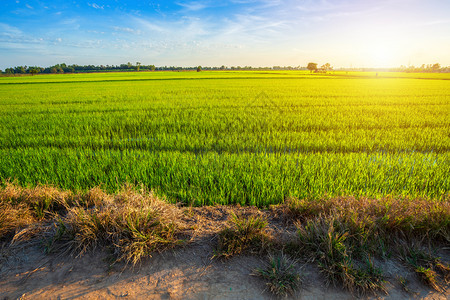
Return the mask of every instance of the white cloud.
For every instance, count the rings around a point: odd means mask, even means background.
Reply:
[[[204,9],[208,7],[205,3],[194,1],[192,2],[176,2],[176,4],[184,8],[185,10],[190,11],[198,11]]]
[[[166,27],[168,26],[160,25],[155,21],[142,18],[134,17],[133,19],[140,31],[145,32],[154,32],[161,33],[166,32]]]
[[[127,27],[113,26],[114,31],[129,33],[134,34],[140,35],[142,32],[141,30],[137,30],[132,28]]]
[[[31,5],[27,4],[25,6],[30,9],[34,9]]]
[[[16,38],[23,35],[23,33],[19,28],[8,25],[9,24],[0,23],[0,36],[5,36],[11,38]]]
[[[88,6],[92,7],[96,9],[100,9],[102,10],[104,9],[104,5],[101,5],[101,6],[95,3],[88,3]]]

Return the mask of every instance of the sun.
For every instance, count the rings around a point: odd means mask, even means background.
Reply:
[[[372,46],[370,50],[368,51],[369,55],[368,59],[370,60],[370,64],[372,67],[381,68],[392,67],[396,66],[396,60],[397,56],[396,49],[387,45],[383,44],[378,44],[373,46]]]

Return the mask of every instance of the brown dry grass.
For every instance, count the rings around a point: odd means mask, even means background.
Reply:
[[[134,187],[127,185],[116,195],[107,194],[97,187],[90,190],[84,194],[74,194],[49,186],[40,185],[33,188],[24,188],[7,182],[0,192],[0,239],[15,242],[23,242],[33,239],[40,234],[46,241],[46,251],[52,251],[64,249],[78,254],[82,254],[99,246],[110,248],[118,259],[135,264],[153,251],[161,251],[180,243],[178,237],[182,235],[185,229],[182,211],[177,207],[155,197],[152,193],[142,189],[138,191]]]
[[[245,252],[256,253],[260,254],[269,247],[271,238],[268,234],[266,230],[268,223],[266,220],[257,216],[246,216],[242,214],[238,214],[232,213],[228,221],[228,226],[221,230],[218,234],[218,244],[217,251],[215,256],[222,257],[230,257],[234,255],[238,255]]]
[[[324,198],[316,200],[300,199],[288,199],[285,204],[273,209],[279,215],[284,215],[287,220],[295,222],[298,229],[299,242],[293,244],[290,248],[293,255],[302,255],[316,261],[330,283],[341,284],[349,290],[362,294],[379,290],[384,290],[382,271],[374,266],[371,257],[377,257],[385,259],[396,253],[400,255],[406,246],[413,241],[417,242],[424,248],[429,245],[435,245],[450,242],[450,204],[448,200],[438,201],[427,199],[388,198],[376,199],[345,197],[339,198]],[[419,274],[431,278],[430,282],[435,282],[434,278],[438,277],[431,269],[423,268]],[[425,263],[430,263],[434,258],[430,257]],[[437,289],[435,284],[429,284]]]
[[[135,264],[140,261],[143,257],[150,256],[152,251],[162,251],[181,243],[180,239],[185,229],[181,210],[175,206],[159,199],[149,192],[144,190],[136,191],[130,186],[125,186],[121,192],[115,196],[107,195],[97,188],[90,191],[82,199],[83,204],[68,208],[68,212],[61,220],[64,233],[59,234],[58,238],[69,240],[67,244],[76,253],[82,254],[99,246],[107,247],[112,250],[118,261],[123,260],[129,263]]]
[[[393,254],[400,254],[414,240],[423,248],[429,245],[449,244],[450,240],[450,201],[445,200],[395,198],[389,197],[377,199],[346,197],[315,199],[289,199],[283,204],[264,211],[253,207],[223,206],[198,208],[192,207],[181,208],[158,198],[149,191],[126,185],[118,194],[109,194],[97,187],[83,193],[74,193],[49,186],[39,185],[33,188],[24,188],[6,181],[0,189],[0,242],[3,246],[40,240],[44,240],[45,250],[59,252],[69,251],[79,256],[96,248],[109,249],[114,256],[114,262],[123,261],[134,265],[155,251],[162,251],[191,241],[202,242],[215,241],[216,256],[227,257],[244,253],[262,254],[282,250],[297,258],[315,260],[330,283],[339,284],[359,294],[369,291],[383,290],[383,274],[373,263],[372,257],[388,258]],[[434,282],[440,283],[439,287],[449,283],[449,268],[447,263],[435,258],[424,259],[421,255],[413,269],[435,288]],[[410,251],[402,257],[404,261],[418,255]],[[283,234],[288,237],[287,241],[280,238]]]
[[[27,206],[23,204],[12,205],[7,203],[0,203],[0,241],[4,239],[11,238],[15,231],[26,227],[36,222],[36,220],[32,214]]]
[[[281,208],[292,218],[302,221],[319,217],[330,216],[345,224],[353,231],[357,232],[363,230],[376,230],[386,236],[391,236],[398,233],[404,237],[410,237],[420,235],[432,239],[450,242],[450,202],[447,198],[441,201],[421,198],[412,199],[406,198],[395,198],[389,197],[380,199],[345,197],[338,198],[325,198],[313,200],[292,198],[287,200],[285,205]]]

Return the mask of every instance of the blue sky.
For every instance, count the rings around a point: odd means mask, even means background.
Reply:
[[[64,62],[70,64],[116,64],[139,61],[143,64],[190,66],[198,65],[209,66],[245,66],[270,66],[279,65],[304,66],[310,61],[322,64],[329,61],[334,67],[388,67],[412,64],[418,65],[438,62],[445,66],[450,65],[450,0],[236,0],[212,1],[207,0],[151,1],[110,1],[92,0],[86,1],[0,0],[0,69],[18,65],[37,65],[46,66]]]

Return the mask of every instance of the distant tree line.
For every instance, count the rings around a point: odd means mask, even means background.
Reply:
[[[450,71],[450,66],[444,67],[440,67],[442,66],[438,63],[434,63],[436,64],[426,64],[428,65],[422,64],[420,67],[410,66],[407,67],[402,65],[400,68],[392,69],[395,71],[407,72],[412,73],[449,73]]]
[[[101,65],[97,66],[93,65],[68,65],[65,63],[57,64],[53,66],[48,67],[30,66],[21,66],[13,67],[5,69],[4,74],[31,74],[33,75],[39,73],[53,74],[62,73],[72,73],[95,72],[118,71],[155,71],[157,68],[153,65],[143,65],[138,62],[134,65],[129,62],[127,64],[115,65]]]
[[[0,69],[0,73],[9,75],[22,74],[29,74],[34,75],[39,73],[50,74],[75,73],[102,72],[120,72],[143,71],[189,71],[216,70],[229,70],[233,71],[238,70],[309,70],[313,72],[325,73],[334,69],[328,62],[319,68],[317,63],[310,62],[306,67],[298,66],[283,66],[263,67],[241,66],[232,66],[230,67],[223,65],[219,67],[204,67],[200,66],[186,67],[168,66],[142,65],[139,61],[134,64],[128,62],[127,64],[113,65],[78,65],[74,64],[70,65],[63,63],[48,67],[32,66],[19,66],[7,68],[2,72]],[[450,66],[446,67],[442,67],[438,62],[434,64],[424,64],[420,67],[410,66],[407,67],[402,65],[401,67],[387,70],[385,71],[409,72],[446,73],[450,73]],[[355,68],[354,70],[367,70]]]
[[[230,67],[223,65],[219,67],[207,67],[197,66],[189,67],[163,66],[157,67],[154,65],[142,65],[139,61],[134,64],[128,62],[127,64],[113,65],[78,65],[74,64],[70,65],[63,63],[48,67],[32,66],[19,66],[7,68],[1,73],[10,75],[17,74],[29,74],[34,75],[39,73],[50,74],[75,73],[102,72],[120,72],[143,71],[190,71],[213,70],[306,70],[306,67],[279,66],[267,67],[237,66],[232,66]]]

